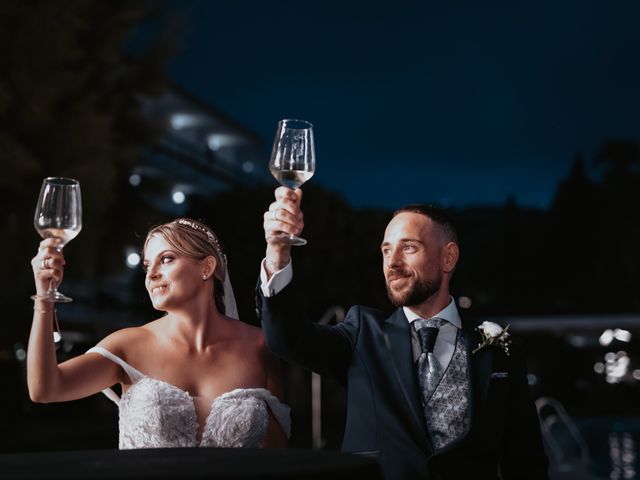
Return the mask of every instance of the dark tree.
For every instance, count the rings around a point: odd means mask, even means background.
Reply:
[[[84,207],[82,242],[75,242],[67,252],[74,260],[68,275],[89,275],[104,266],[118,236],[117,212],[125,212],[118,203],[122,200],[128,171],[137,162],[142,148],[151,143],[158,133],[157,128],[140,114],[140,97],[160,94],[165,87],[164,65],[171,51],[165,38],[158,37],[134,56],[125,51],[135,27],[155,14],[145,3],[134,0],[97,1],[73,0],[54,2],[42,0],[0,2],[0,157],[3,173],[0,177],[0,200],[3,206],[3,233],[0,237],[0,247],[5,254],[5,268],[12,274],[4,275],[0,298],[17,304],[32,288],[29,260],[35,251],[38,240],[32,225],[34,208],[42,178],[48,176],[70,176],[81,181]]]
[[[606,167],[600,182],[589,179],[581,158],[577,157],[568,178],[560,183],[548,217],[546,239],[544,243],[545,253],[541,256],[540,268],[546,268],[545,295],[549,300],[548,311],[557,311],[569,313],[628,312],[638,308],[639,297],[638,282],[640,278],[637,244],[640,240],[640,225],[637,220],[637,206],[640,200],[635,185],[638,180],[634,165],[638,162],[638,147],[631,142],[613,141],[604,144],[596,158],[596,164]]]
[[[640,242],[640,222],[638,222],[638,207],[640,203],[640,143],[624,140],[613,140],[603,144],[596,158],[597,164],[604,167],[603,177],[601,187],[603,194],[602,208],[603,212],[600,220],[601,228],[598,240],[603,252],[600,266],[606,273],[607,282],[615,286],[616,294],[626,310],[637,310],[640,306],[640,255],[638,249]]]
[[[603,144],[598,153],[596,159],[597,164],[604,167],[603,183],[604,187],[611,191],[617,191],[617,193],[625,193],[640,174],[640,145],[635,142],[624,140],[612,140]]]

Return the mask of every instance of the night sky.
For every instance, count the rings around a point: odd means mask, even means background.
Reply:
[[[440,2],[221,0],[168,2],[169,7],[185,17],[182,51],[170,63],[168,75],[188,91],[255,131],[263,139],[268,152],[279,118],[303,118],[315,124],[317,175],[311,180],[345,196],[352,205],[392,208],[411,202],[434,202],[447,206],[502,204],[512,193],[520,205],[546,208],[552,199],[558,181],[566,175],[577,152],[592,166],[599,145],[607,139],[620,138],[638,141],[640,129],[640,1],[483,2],[457,0]]]

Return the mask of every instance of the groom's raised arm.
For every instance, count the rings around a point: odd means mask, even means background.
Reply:
[[[306,367],[321,374],[329,374],[344,382],[356,340],[359,324],[359,315],[353,313],[358,310],[352,309],[344,322],[334,327],[312,323],[306,315],[294,282],[291,258],[291,246],[280,242],[275,237],[276,232],[283,232],[299,235],[304,227],[303,215],[300,209],[301,191],[279,187],[275,193],[276,199],[264,215],[265,238],[267,243],[266,256],[262,263],[257,296],[257,312],[270,350],[279,357]]]

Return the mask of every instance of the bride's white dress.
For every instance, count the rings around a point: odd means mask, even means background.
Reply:
[[[130,378],[132,383],[128,390],[120,397],[111,389],[106,389],[102,392],[119,406],[119,449],[178,447],[237,447],[258,448],[267,431],[270,410],[289,438],[290,432],[290,408],[281,402],[267,390],[262,388],[236,389],[214,399],[211,403],[211,409],[202,429],[202,436],[198,439],[199,424],[193,397],[187,392],[171,384],[145,375],[118,357],[102,347],[93,347],[86,353],[95,352],[120,365]]]

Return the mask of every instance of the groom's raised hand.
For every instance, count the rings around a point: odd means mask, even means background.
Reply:
[[[280,242],[275,238],[275,234],[281,232],[296,235],[300,235],[304,227],[303,214],[300,208],[300,204],[302,197],[302,191],[299,189],[293,190],[280,186],[275,191],[275,200],[269,207],[268,211],[264,215],[264,220],[263,224],[267,245],[265,266],[269,277],[277,271],[283,268],[289,263],[290,259],[291,245]]]

